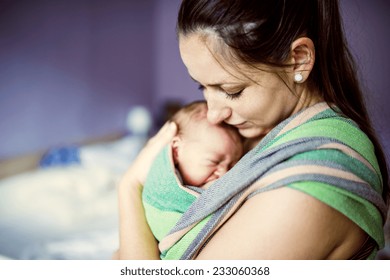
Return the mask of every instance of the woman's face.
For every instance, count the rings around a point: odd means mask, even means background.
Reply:
[[[185,36],[180,36],[179,45],[182,59],[191,77],[198,83],[203,92],[208,105],[208,120],[214,124],[224,122],[237,128],[242,136],[246,138],[260,138],[265,135],[280,122],[307,105],[302,99],[303,93],[298,91],[294,95],[286,84],[295,91],[295,87],[292,81],[292,74],[287,75],[288,79],[286,83],[276,74],[271,72],[257,69],[251,66],[233,64],[214,51],[218,43],[214,37],[208,36],[206,40],[196,32]]]

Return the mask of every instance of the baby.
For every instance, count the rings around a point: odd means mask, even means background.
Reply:
[[[166,235],[201,192],[229,170],[241,157],[243,153],[243,146],[241,137],[236,129],[227,125],[212,125],[207,120],[207,104],[203,101],[196,101],[180,109],[171,119],[177,124],[178,133],[167,147],[158,155],[149,172],[143,189],[143,202],[147,221],[156,239],[160,241]]]
[[[182,182],[186,185],[196,186],[200,187],[207,183],[211,182],[226,173],[240,158],[243,152],[243,147],[240,136],[235,128],[225,125],[212,125],[207,120],[207,104],[202,101],[198,101],[185,106],[172,117],[172,121],[176,123],[178,127],[178,135],[173,138],[172,145],[172,150],[173,160],[178,172],[178,176],[181,176]]]

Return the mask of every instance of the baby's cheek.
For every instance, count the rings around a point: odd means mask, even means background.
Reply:
[[[186,182],[191,185],[195,186],[199,186],[204,184],[208,176],[205,170],[202,166],[198,165],[193,165],[191,168],[191,170],[187,170]]]

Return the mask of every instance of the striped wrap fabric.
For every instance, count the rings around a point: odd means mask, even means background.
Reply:
[[[382,197],[382,180],[372,144],[365,134],[350,120],[343,117],[325,103],[319,103],[290,117],[278,125],[253,149],[243,156],[241,160],[228,172],[205,190],[181,184],[175,172],[170,148],[166,147],[154,162],[144,186],[143,201],[146,217],[152,231],[158,241],[162,259],[194,259],[216,230],[239,209],[244,202],[254,196],[281,187],[288,187],[301,191],[314,197],[344,214],[365,231],[373,242],[372,250],[363,258],[373,259],[376,251],[384,246],[383,226],[386,216],[387,209]]]

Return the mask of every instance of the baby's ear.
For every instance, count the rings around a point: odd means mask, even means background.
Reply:
[[[181,143],[181,138],[179,136],[175,136],[172,140],[172,152],[174,164],[176,164],[178,163],[179,151]]]

